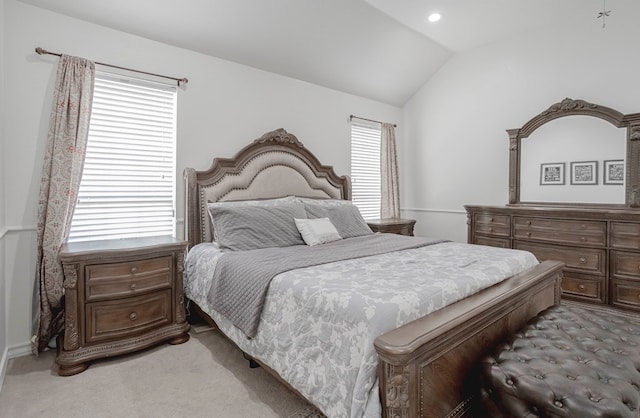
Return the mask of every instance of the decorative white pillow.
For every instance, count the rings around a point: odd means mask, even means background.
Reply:
[[[335,227],[328,218],[301,219],[295,218],[295,224],[305,243],[310,246],[327,243],[342,239]]]

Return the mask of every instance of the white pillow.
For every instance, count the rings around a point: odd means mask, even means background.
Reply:
[[[310,246],[327,243],[342,239],[335,227],[328,218],[301,219],[295,218],[294,219],[296,226],[306,244]]]

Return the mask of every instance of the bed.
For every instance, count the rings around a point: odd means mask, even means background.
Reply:
[[[190,244],[185,267],[185,293],[190,305],[237,345],[239,349],[329,416],[440,417],[475,416],[479,411],[477,376],[479,359],[502,338],[522,327],[527,321],[549,306],[559,304],[562,263],[550,261],[539,263],[531,254],[521,251],[386,234],[366,234],[358,225],[353,237],[334,215],[350,210],[351,186],[349,177],[336,175],[332,167],[323,164],[292,134],[280,129],[264,134],[230,158],[215,158],[207,171],[185,168],[185,237]],[[301,203],[306,210],[321,210],[312,222],[321,221],[324,213],[332,223],[328,236],[342,235],[321,245],[307,245],[306,229],[300,229],[304,241],[290,248],[300,255],[282,256],[283,247],[245,248],[241,239],[235,251],[223,250],[215,239],[226,236],[224,219],[240,219],[252,211],[264,211],[299,210]],[[224,261],[235,257],[239,267],[227,267],[228,274],[250,275],[254,264],[271,265],[270,260],[289,260],[264,285],[226,291],[210,279],[214,269],[223,271]],[[265,295],[261,303],[233,312],[231,293]],[[308,258],[308,253],[331,248],[343,258],[298,266],[295,260]],[[268,207],[273,201],[277,209],[255,209],[253,205]],[[232,223],[231,228],[243,228],[245,223]],[[263,233],[252,226],[251,235]],[[364,247],[371,255],[359,254]],[[271,221],[261,223],[269,230]]]

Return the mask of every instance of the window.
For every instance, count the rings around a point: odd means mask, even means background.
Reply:
[[[352,197],[353,202],[359,209],[365,219],[375,219],[380,217],[381,193],[380,151],[381,137],[381,124],[353,120],[351,124],[351,163]]]
[[[68,241],[78,241],[149,236],[174,235],[175,225],[175,171],[176,137],[176,87],[150,81],[100,71],[96,71],[94,94],[86,157],[79,192]]]

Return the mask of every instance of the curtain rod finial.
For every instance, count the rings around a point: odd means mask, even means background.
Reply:
[[[189,83],[187,78],[181,78],[183,79],[178,79],[177,82],[178,86]]]
[[[47,51],[40,47],[36,47],[35,50],[36,53],[40,55],[48,54],[47,53]]]

